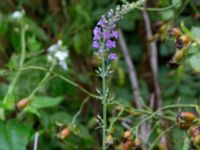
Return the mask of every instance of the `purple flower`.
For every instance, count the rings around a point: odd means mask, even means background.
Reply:
[[[102,16],[101,20],[98,20],[100,21],[96,24],[98,25],[102,27],[102,28],[106,26],[108,22],[107,21],[105,18],[105,16]]]
[[[116,46],[116,42],[111,40],[107,40],[106,45],[106,46],[108,49],[113,48],[117,47]]]
[[[120,18],[116,17],[118,18],[113,19],[112,16],[115,15],[114,11],[112,10],[110,10],[108,14],[106,16],[102,16],[101,19],[102,20],[99,20],[96,27],[94,28],[93,33],[93,48],[98,49],[98,53],[104,53],[105,51],[109,51],[109,49],[117,47],[116,46],[116,41],[114,41],[118,38],[118,34],[116,30],[116,23]],[[105,47],[103,44],[105,41]]]
[[[110,33],[111,32],[108,31],[104,32],[103,36],[105,39],[109,39],[110,37]]]
[[[96,49],[100,49],[101,46],[100,45],[97,41],[93,41],[93,43],[92,47]]]
[[[101,38],[101,28],[97,27],[95,27],[95,29],[93,31],[94,36],[94,40],[100,40]]]
[[[116,31],[112,31],[112,34],[111,34],[116,40],[118,37],[118,32]]]
[[[116,60],[118,57],[116,53],[110,53],[108,57],[109,60]]]

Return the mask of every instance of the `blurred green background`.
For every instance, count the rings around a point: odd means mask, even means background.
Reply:
[[[3,99],[19,66],[21,51],[20,29],[22,25],[28,25],[28,29],[25,36],[26,46],[26,53],[24,67],[33,66],[37,66],[49,68],[50,64],[47,60],[47,49],[61,39],[67,47],[69,54],[67,61],[68,69],[64,70],[57,65],[53,71],[73,81],[89,91],[96,94],[96,88],[100,87],[100,81],[95,72],[100,62],[95,56],[92,47],[92,31],[100,17],[110,9],[123,2],[119,0],[0,0],[0,99]],[[4,106],[1,102],[0,107],[5,110],[5,119],[0,122],[0,150],[14,150],[33,149],[34,136],[37,131],[39,132],[39,139],[38,150],[58,150],[58,149],[71,150],[77,149],[82,150],[95,150],[100,148],[101,144],[101,130],[97,128],[95,117],[101,113],[101,102],[92,98],[85,104],[78,117],[75,122],[76,125],[65,140],[61,140],[56,136],[63,127],[70,125],[72,119],[80,108],[87,94],[82,91],[78,88],[56,76],[51,76],[45,86],[38,91],[34,97],[32,105],[20,112],[16,112],[14,105],[22,99],[27,97],[39,83],[45,74],[45,72],[40,70],[30,69],[22,72],[12,93],[10,105]],[[154,35],[158,35],[157,40],[159,68],[159,79],[161,87],[161,91],[164,105],[177,104],[199,103],[200,96],[199,91],[200,76],[197,70],[200,66],[199,59],[192,64],[189,56],[177,67],[171,66],[170,63],[176,50],[174,42],[168,36],[168,29],[175,27],[181,28],[181,23],[183,21],[189,32],[200,39],[200,2],[193,0],[187,0],[183,1],[179,0],[152,0],[148,2],[148,7],[159,8],[162,10],[154,11],[148,11],[151,21]],[[144,101],[148,104],[151,88],[151,82],[148,77],[149,71],[147,56],[147,42],[145,38],[144,23],[141,10],[137,9],[128,14],[118,23],[118,27],[122,30],[126,40],[131,58],[136,68],[140,88]],[[116,50],[119,56],[117,61],[112,62],[114,73],[109,84],[112,92],[120,103],[134,106],[131,87],[128,73],[128,69],[119,45]],[[171,134],[170,142],[173,150],[180,150],[184,142],[183,138],[184,134],[180,129],[175,128]],[[110,149],[116,149],[122,140],[122,136],[124,129],[120,122],[116,122],[114,136],[116,141]],[[13,20],[11,16],[17,10],[19,11],[24,10],[25,14],[22,21]],[[151,139],[152,141],[163,127],[158,127]],[[115,116],[114,108],[110,106],[109,117]],[[190,53],[200,53],[199,46]],[[168,111],[168,113],[175,118],[177,112]],[[121,118],[126,118],[131,115],[125,113]],[[156,26],[160,22],[163,29]],[[129,119],[134,122],[134,118]]]

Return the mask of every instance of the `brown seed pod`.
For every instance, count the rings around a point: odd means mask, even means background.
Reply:
[[[58,133],[57,137],[58,135],[58,138],[63,139],[67,138],[70,134],[70,131],[68,127],[67,127],[63,129]]]
[[[29,99],[27,98],[25,98],[21,100],[16,104],[17,109],[20,110],[24,109],[28,104],[29,103]]]
[[[180,62],[184,57],[184,51],[183,50],[179,50],[177,51],[176,52],[174,58],[175,58],[175,62]]]
[[[126,141],[125,144],[124,142],[122,148],[123,146],[123,150],[131,150],[134,145],[134,142],[129,140],[130,141]]]
[[[169,34],[173,36],[174,34],[176,37],[180,37],[182,34],[182,33],[178,28],[174,27],[175,28],[171,28],[169,31]]]
[[[186,46],[187,45],[188,45],[190,41],[190,37],[186,35],[182,35],[180,38]]]
[[[124,132],[123,137],[126,139],[131,139],[132,135],[132,132],[129,130],[128,130]]]
[[[134,147],[138,148],[141,147],[142,143],[142,142],[139,138],[135,138],[134,141]]]
[[[180,128],[184,130],[189,128],[192,124],[192,123],[196,118],[196,116],[191,112],[181,112],[177,117],[177,124]]]
[[[194,136],[200,135],[200,126],[196,125],[197,126],[192,126],[189,130],[188,132],[191,137],[196,137]]]
[[[200,146],[200,134],[196,136],[192,139],[192,141],[195,145]]]

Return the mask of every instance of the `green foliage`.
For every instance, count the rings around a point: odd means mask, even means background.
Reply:
[[[101,80],[96,76],[95,71],[101,62],[93,55],[94,51],[92,48],[92,30],[99,18],[111,8],[115,11],[115,6],[124,2],[123,0],[100,0],[96,1],[86,0],[62,0],[46,1],[11,0],[7,1],[1,1],[0,6],[0,115],[1,119],[0,124],[0,150],[18,150],[33,149],[34,133],[39,132],[39,139],[38,150],[44,150],[65,149],[70,150],[81,149],[85,150],[100,149],[101,145],[101,130],[96,122],[96,116],[102,114],[100,101],[96,99],[97,94],[96,90],[100,85]],[[139,131],[136,127],[140,122],[142,117],[144,119],[152,115],[155,110],[150,105],[150,100],[155,97],[153,79],[149,59],[148,43],[156,42],[158,50],[158,54],[157,58],[159,63],[158,74],[163,102],[163,107],[168,106],[184,105],[184,107],[178,107],[171,109],[164,110],[162,113],[158,113],[149,119],[151,126],[157,125],[156,128],[152,128],[149,138],[148,144],[152,144],[160,134],[166,130],[161,121],[162,117],[167,119],[170,124],[175,124],[176,116],[179,111],[189,110],[195,111],[195,109],[184,108],[188,105],[199,105],[200,61],[200,33],[199,12],[200,4],[198,1],[164,0],[159,1],[149,1],[147,11],[150,17],[151,25],[154,36],[146,40],[145,25],[142,12],[142,8],[138,8],[128,14],[118,23],[118,27],[122,30],[128,48],[129,54],[135,67],[141,94],[146,105],[141,109],[136,108],[129,76],[129,70],[119,42],[116,49],[119,59],[111,63],[111,65],[114,71],[108,83],[110,87],[110,92],[115,98],[108,107],[108,126],[113,120],[117,119],[113,126],[110,134],[112,135],[114,140],[110,149],[117,149],[124,143],[123,132],[129,128],[133,131],[133,138],[137,137]],[[64,70],[60,68],[58,63],[49,71],[53,63],[48,61],[48,48],[60,40],[62,40],[64,45],[68,45],[69,55],[67,59],[68,70]],[[188,149],[191,138],[176,127],[169,134],[169,144],[171,150]],[[176,48],[177,37],[169,37],[168,32],[173,27],[178,28],[182,33],[190,38],[189,44],[185,44],[181,49]],[[20,64],[22,48],[21,34],[22,28],[26,28],[25,39],[25,58],[22,68]],[[62,140],[58,138],[58,135],[64,127],[69,127],[70,135]],[[184,50],[184,57],[178,62],[175,61],[174,56],[177,50]],[[24,10],[24,16],[20,19],[13,19],[12,15],[15,10],[18,11]],[[30,98],[28,104],[23,108],[17,108],[20,101],[25,98]],[[21,72],[9,95],[7,93],[16,76],[17,72]],[[89,99],[86,104],[82,101],[89,95]],[[121,116],[117,114],[123,109]],[[157,142],[157,147],[161,142]],[[3,99],[7,96],[7,100]]]
[[[0,149],[5,150],[26,150],[26,147],[28,143],[31,131],[30,133],[30,127],[26,126],[27,125],[22,124],[15,120],[11,120],[13,121],[3,122],[1,120],[0,125],[0,131],[1,135],[0,140]]]

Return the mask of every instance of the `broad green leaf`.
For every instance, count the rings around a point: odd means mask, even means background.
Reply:
[[[27,105],[29,106],[25,107],[24,111],[27,112],[34,114],[40,118],[40,114],[37,108],[34,107],[30,105]]]
[[[69,124],[72,120],[73,117],[69,114],[66,112],[58,112],[54,114],[53,115],[51,118],[52,122],[57,123],[55,122],[59,123],[64,124]]]
[[[39,96],[41,97],[34,97],[32,102],[31,105],[31,106],[39,109],[42,108],[46,108],[55,106],[59,104],[63,99],[62,97],[57,97],[55,98],[43,96]]]
[[[28,140],[30,133],[30,129],[26,126],[23,124],[19,123],[15,121],[10,121],[6,123],[1,121],[0,124],[0,149],[3,150],[26,150],[26,145],[28,144]]]
[[[189,60],[192,67],[196,72],[200,72],[200,53],[196,53],[198,54],[193,55]]]

